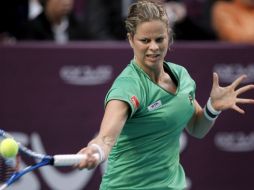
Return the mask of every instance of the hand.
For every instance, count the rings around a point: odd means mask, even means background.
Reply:
[[[80,169],[85,169],[85,168],[90,170],[91,169],[95,168],[100,162],[94,155],[96,152],[97,154],[97,149],[93,148],[95,147],[87,146],[89,147],[86,147],[82,149],[77,153],[80,154],[84,154],[86,155],[86,159],[83,160],[78,164],[73,167],[76,167]]]
[[[232,109],[242,114],[245,114],[244,110],[240,108],[237,104],[254,104],[254,99],[237,98],[239,97],[237,96],[252,89],[254,89],[254,85],[246,85],[238,89],[236,89],[243,80],[247,77],[246,75],[242,75],[239,77],[233,82],[228,86],[222,88],[219,84],[219,78],[217,73],[213,73],[213,84],[210,96],[211,98],[211,103],[214,109],[218,111],[222,111],[228,109]]]

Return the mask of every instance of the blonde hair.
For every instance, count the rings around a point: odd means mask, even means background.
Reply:
[[[161,3],[157,0],[158,1],[148,0],[139,0],[135,3],[134,3],[130,6],[128,11],[128,15],[125,21],[125,26],[128,34],[129,33],[132,37],[136,33],[136,29],[139,24],[141,23],[150,21],[155,20],[159,20],[165,23],[166,26],[168,30],[169,36],[171,36],[172,30],[170,27],[168,17],[165,9]]]

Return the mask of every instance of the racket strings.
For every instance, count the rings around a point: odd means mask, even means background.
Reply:
[[[19,167],[19,158],[18,156],[14,158],[8,159],[6,159],[0,156],[0,184],[1,184],[5,182],[9,179],[11,175],[17,171],[18,171]]]

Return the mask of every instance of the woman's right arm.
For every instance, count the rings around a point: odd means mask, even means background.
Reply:
[[[105,160],[108,156],[120,133],[128,117],[129,111],[129,107],[127,103],[119,100],[112,100],[108,102],[106,106],[105,111],[101,124],[99,133],[94,139],[89,142],[87,147],[82,148],[78,153],[81,154],[86,154],[87,158],[86,159],[81,161],[77,166],[80,169],[86,168],[90,169],[96,167],[100,162]],[[102,158],[102,160],[100,161],[96,160],[92,155],[95,153],[99,153]]]

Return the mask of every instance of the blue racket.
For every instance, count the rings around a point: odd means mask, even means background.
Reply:
[[[18,142],[19,148],[19,153],[23,155],[23,154],[30,157],[35,158],[36,162],[33,164],[22,169],[20,169],[18,165],[19,161],[18,163],[19,154],[16,158],[12,159],[6,159],[2,157],[0,157],[0,183],[3,185],[0,185],[0,190],[6,189],[9,186],[15,182],[27,173],[37,169],[44,166],[51,165],[57,167],[71,166],[79,163],[81,160],[86,159],[86,155],[82,154],[73,154],[51,155],[46,155],[39,153],[35,152]],[[3,138],[13,138],[10,134],[1,129],[0,130],[0,137]],[[94,157],[99,160],[99,154],[94,154]]]

